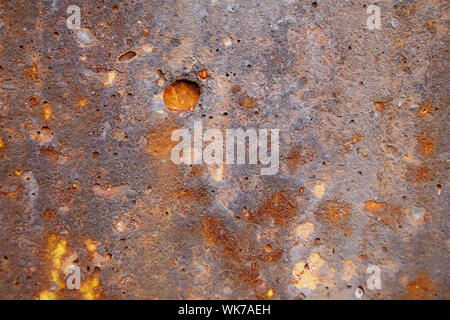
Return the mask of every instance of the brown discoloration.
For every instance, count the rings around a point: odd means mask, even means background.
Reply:
[[[287,173],[292,174],[296,174],[300,172],[305,169],[306,165],[310,163],[315,159],[316,153],[313,149],[309,148],[298,148],[289,153],[285,160],[282,164],[283,168]]]
[[[0,299],[275,299],[354,299],[357,286],[366,286],[368,264],[382,268],[382,290],[365,290],[364,299],[417,298],[448,298],[447,282],[448,214],[448,123],[448,24],[450,9],[443,1],[405,1],[383,7],[382,30],[366,30],[361,1],[346,1],[345,5],[329,5],[339,1],[258,1],[258,7],[252,1],[179,1],[172,5],[159,1],[122,1],[104,6],[80,0],[82,30],[68,30],[65,25],[67,1],[0,1],[0,275]],[[171,133],[177,129],[192,129],[195,120],[202,120],[203,129],[218,129],[225,135],[227,129],[280,129],[280,170],[273,176],[260,175],[263,164],[175,165],[171,160]],[[194,89],[195,106],[181,94],[183,112],[166,108],[163,90],[180,79],[198,82],[201,100]],[[75,264],[81,267],[83,290],[54,289],[65,284],[65,267]],[[417,271],[426,266],[426,275]]]
[[[234,270],[231,274],[235,274],[237,283],[241,283],[251,288],[258,300],[267,298],[267,284],[258,279],[260,272],[257,268],[264,268],[266,264],[273,262],[279,261],[282,255],[282,250],[278,249],[264,250],[264,246],[257,243],[251,236],[255,229],[251,227],[242,232],[230,232],[224,223],[218,219],[207,216],[202,216],[201,223],[202,233],[207,243],[215,250],[223,256],[221,259],[227,270]]]
[[[428,114],[432,113],[432,106],[431,108],[432,104],[430,103],[426,105],[419,109],[418,114],[419,117],[423,118]]]
[[[422,300],[434,298],[435,288],[433,282],[429,279],[429,275],[427,271],[422,271],[419,275],[407,284],[407,288],[410,295],[413,299],[418,300]]]
[[[240,104],[240,105],[246,108],[253,108],[255,107],[257,102],[256,99],[253,98],[248,96],[245,96],[241,99]]]
[[[420,133],[416,138],[419,145],[419,151],[423,154],[427,156],[431,156],[431,154],[435,146],[435,139],[424,133]]]
[[[44,217],[48,219],[49,219],[53,218],[56,214],[56,210],[48,209],[46,209],[43,214]]]
[[[276,226],[277,225],[284,226],[288,224],[295,216],[297,208],[296,202],[289,190],[283,190],[273,194],[272,196],[261,205],[255,213],[251,213],[248,217],[249,220],[258,224],[262,223],[267,222],[267,218],[272,218]]]
[[[392,97],[386,97],[379,100],[374,103],[376,108],[379,112],[384,112],[391,108],[392,106],[392,101],[393,101]]]
[[[373,201],[374,200],[369,200],[365,202],[365,211],[374,214],[381,211],[385,209],[387,205],[385,203]]]
[[[352,209],[352,207],[350,204],[342,203],[335,201],[327,201],[319,212],[320,212],[320,217],[324,218],[328,221],[334,224],[339,225],[344,225],[346,224]]]
[[[420,183],[421,183],[433,180],[434,176],[434,172],[427,166],[421,166],[416,168],[415,169],[415,182]]]
[[[44,101],[42,104],[42,110],[41,108],[42,118],[45,122],[46,121],[50,120],[52,113],[52,105],[50,102]]]
[[[146,151],[149,151],[153,155],[159,158],[166,159],[170,158],[171,151],[177,142],[171,140],[172,132],[176,129],[174,125],[170,123],[168,124],[164,124],[160,127],[156,127],[149,132],[146,138],[147,142],[145,147]]]
[[[364,211],[370,213],[374,216],[379,217],[383,223],[388,226],[392,226],[394,225],[398,227],[398,228],[402,228],[402,222],[404,217],[404,213],[402,209],[398,206],[387,203],[382,202],[378,202],[371,200],[369,200],[364,203]]]

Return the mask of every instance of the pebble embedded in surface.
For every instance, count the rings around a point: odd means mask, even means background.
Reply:
[[[164,92],[163,97],[164,103],[168,109],[175,111],[179,111],[192,110],[197,103],[200,96],[201,92],[200,88],[198,84],[192,81],[184,80],[177,80],[166,88]]]

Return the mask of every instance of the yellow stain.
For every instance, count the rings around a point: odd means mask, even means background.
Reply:
[[[1,138],[0,139],[0,148],[4,148],[5,146],[4,140]]]
[[[61,239],[59,236],[55,235],[51,235],[48,239],[47,245],[49,253],[49,258],[50,260],[57,269],[60,269],[61,265],[61,260],[64,255],[67,251],[66,244],[67,246],[67,242],[65,239]]]
[[[320,182],[314,186],[314,192],[317,198],[322,198],[325,192],[325,184],[324,182]]]
[[[14,173],[15,175],[20,176],[22,172],[19,170],[15,170]]]
[[[311,290],[315,290],[317,286],[320,282],[320,277],[318,276],[319,270],[322,266],[324,262],[320,254],[316,252],[312,254],[309,258],[309,263],[302,262],[298,262],[295,266],[293,270],[293,274],[295,279],[295,285],[299,288],[307,287]]]
[[[85,300],[93,300],[98,299],[101,297],[101,293],[100,282],[98,278],[91,278],[86,281],[86,282],[82,283],[80,287],[80,291],[82,294]],[[98,289],[96,291],[96,288],[100,288]]]
[[[95,253],[97,248],[96,249],[95,243],[94,245],[90,239],[87,239],[85,242],[85,244],[87,248],[90,252],[91,254]]]
[[[16,196],[17,192],[11,192],[6,195],[10,198],[14,198]]]
[[[346,264],[344,266],[343,275],[342,273],[341,279],[345,281],[347,281],[351,279],[354,275],[357,269],[357,267],[355,263],[351,260],[346,260]]]
[[[58,289],[63,289],[65,285],[64,286],[64,282],[61,281],[59,277],[59,271],[56,269],[55,269],[51,271],[50,276],[50,280],[51,282],[55,282],[58,286]]]
[[[46,290],[40,293],[38,298],[35,299],[37,300],[57,300],[57,296],[56,293]]]
[[[311,235],[314,231],[314,224],[310,222],[305,222],[297,226],[296,230],[296,234],[302,241],[303,242],[307,240]]]
[[[50,119],[52,112],[52,104],[48,102],[44,102],[42,106],[42,116],[44,120],[44,121],[48,121]]]
[[[224,168],[223,163],[222,165],[218,165],[210,166],[209,169],[211,175],[214,180],[218,181],[222,181],[224,177]]]
[[[267,294],[266,294],[268,298],[269,298],[273,297],[274,293],[275,292],[271,289],[270,288],[267,292]]]
[[[431,113],[431,108],[432,104],[431,103],[427,105],[422,108],[418,111],[418,115],[423,118],[426,114]]]
[[[104,85],[105,87],[111,85],[113,82],[116,76],[117,72],[115,71],[111,71],[107,73],[106,80],[104,83]]]
[[[86,98],[80,98],[78,101],[78,105],[84,107],[85,105],[86,107],[88,103],[88,99]]]

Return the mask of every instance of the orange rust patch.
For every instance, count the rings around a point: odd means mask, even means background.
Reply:
[[[432,282],[430,281],[428,271],[422,271],[420,275],[407,284],[407,288],[409,293],[413,299],[421,300],[428,299],[432,298],[435,290]]]
[[[333,201],[328,201],[325,206],[325,208],[321,211],[321,215],[322,215],[329,221],[333,223],[338,225],[342,225],[346,223],[348,219],[349,213],[351,212],[352,206],[349,204],[341,203]]]
[[[170,125],[168,126],[163,126],[160,128],[156,128],[150,131],[148,138],[146,147],[145,147],[147,151],[149,151],[154,155],[162,158],[166,158],[170,157],[171,152],[173,148],[177,142],[172,141],[171,138],[172,133],[176,128]]]
[[[241,106],[248,108],[252,108],[256,106],[256,99],[253,98],[248,96],[244,96],[240,103]]]
[[[381,202],[376,202],[372,200],[369,200],[365,202],[365,211],[374,214],[377,212],[386,208],[386,204]]]
[[[56,214],[56,210],[48,209],[47,209],[43,212],[43,216],[48,219],[49,219],[53,218]]]
[[[85,105],[86,107],[88,103],[88,99],[86,98],[81,98],[79,99],[78,100],[78,105],[84,107]]]
[[[43,155],[48,156],[52,162],[57,163],[63,163],[68,161],[68,157],[67,156],[62,154],[57,151],[52,147],[46,147],[40,149],[40,154]]]
[[[271,198],[264,202],[262,206],[259,207],[255,215],[250,214],[248,219],[256,223],[261,223],[268,217],[273,218],[275,224],[284,226],[295,217],[296,207],[297,209],[295,199],[291,196],[290,192],[286,190],[283,190],[272,195]]]
[[[385,225],[390,226],[396,223],[399,228],[401,228],[401,221],[404,215],[401,209],[397,206],[386,203],[380,202],[376,202],[372,200],[365,201],[364,211],[368,212],[381,218],[382,221]]]
[[[424,118],[429,112],[430,114],[432,110],[431,108],[432,104],[431,103],[425,106],[420,109],[419,108],[418,115],[419,117]]]
[[[392,104],[393,99],[390,97],[385,97],[387,98],[380,99],[380,100],[375,102],[375,106],[379,112],[383,112],[387,110]]]
[[[33,65],[29,67],[25,67],[25,72],[29,80],[33,81],[37,81],[38,80],[37,71],[37,66],[38,65],[34,64]]]
[[[194,82],[186,80],[177,80],[166,88],[163,95],[163,99],[165,104],[168,109],[175,111],[179,111],[192,110],[197,103],[199,99],[201,92],[199,85]]]
[[[431,137],[427,136],[423,133],[421,134],[419,134],[416,138],[419,144],[420,148],[420,152],[425,155],[430,156],[432,151],[434,148],[435,144],[435,140]]]
[[[279,249],[275,250],[273,249],[269,252],[262,250],[255,250],[255,247],[259,246],[257,242],[253,240],[255,230],[252,226],[248,229],[234,233],[230,232],[221,220],[207,216],[202,216],[201,223],[202,233],[208,244],[214,246],[217,252],[228,258],[222,260],[224,266],[235,279],[236,283],[248,285],[251,288],[258,299],[268,299],[267,293],[270,288],[268,284],[258,278],[260,273],[259,269],[268,263],[280,260],[282,255],[283,251]]]
[[[209,76],[206,69],[203,69],[198,72],[198,76],[200,79],[204,79],[203,80],[208,78]]]
[[[52,112],[52,104],[50,102],[44,101],[42,105],[42,110],[41,108],[42,116],[42,117],[44,121],[48,121],[50,119]]]
[[[354,144],[361,140],[362,137],[361,134],[356,134],[352,136],[352,138],[344,142],[344,147],[346,152],[350,152],[350,144]]]
[[[306,165],[314,160],[316,153],[314,149],[306,148],[300,148],[293,151],[286,157],[285,166],[282,167],[291,174],[297,173],[301,171]]]
[[[418,167],[416,170],[416,177],[415,181],[419,183],[423,182],[430,181],[433,179],[433,174],[431,170],[426,166],[421,166],[423,167]]]
[[[360,141],[362,136],[359,134],[355,134],[349,142],[351,143],[355,143],[359,141],[359,139]]]
[[[37,101],[36,97],[31,97],[29,100],[29,102],[30,106],[34,106],[37,105],[38,101]]]

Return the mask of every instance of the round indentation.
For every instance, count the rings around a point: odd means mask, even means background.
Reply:
[[[200,88],[198,84],[192,81],[186,80],[177,80],[166,88],[163,95],[163,99],[165,104],[168,109],[175,111],[179,111],[192,110],[197,103],[199,99],[201,92]]]

